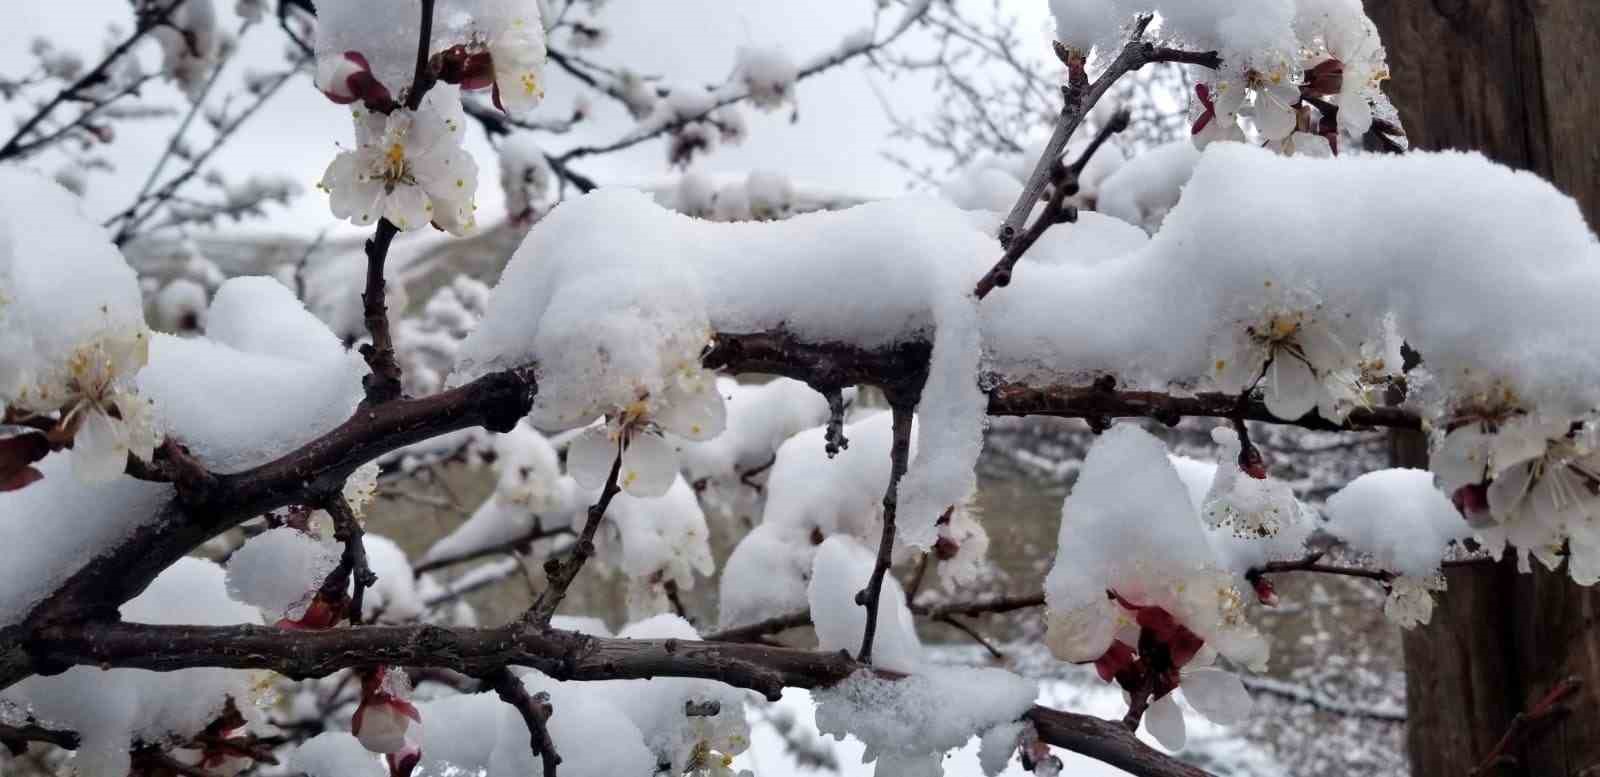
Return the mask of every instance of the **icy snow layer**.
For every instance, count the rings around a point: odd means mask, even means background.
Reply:
[[[353,351],[347,351],[326,325],[306,311],[291,291],[270,277],[242,277],[229,280],[218,290],[207,316],[207,337],[184,339],[158,334],[152,343],[150,364],[139,374],[140,391],[154,401],[159,427],[186,446],[209,469],[227,474],[257,466],[293,450],[347,420],[361,398],[365,364]]]
[[[876,553],[847,535],[831,537],[818,548],[808,589],[809,610],[821,651],[857,653],[863,644],[867,610],[856,601],[856,595],[868,585],[875,563]],[[872,651],[873,665],[887,669],[906,672],[917,671],[923,663],[922,648],[904,591],[895,577],[886,574],[883,579]]]
[[[623,720],[633,722],[656,763],[673,765],[670,773],[679,775],[710,751],[735,756],[749,746],[750,728],[745,716],[745,703],[759,698],[752,692],[709,680],[686,678],[660,677],[647,680],[616,680],[584,683],[572,690],[623,713]],[[688,622],[673,614],[661,614],[627,626],[616,635],[625,639],[699,639],[698,633]],[[526,677],[531,691],[549,690],[556,699],[554,688],[572,687],[531,673]],[[685,716],[686,702],[699,706],[716,701],[720,711],[714,716]],[[591,738],[600,732],[590,732]]]
[[[791,436],[826,421],[828,414],[826,400],[816,391],[800,381],[782,378],[758,385],[747,385],[725,377],[717,379],[717,389],[726,400],[727,418],[725,431],[713,439],[697,442],[676,440],[681,473],[695,488],[709,514],[715,514],[742,528],[762,515],[763,490],[752,485],[768,481],[778,448]],[[766,467],[766,475],[752,474]],[[735,519],[743,518],[749,523],[739,524]]]
[[[1361,475],[1327,500],[1327,530],[1358,552],[1370,554],[1378,567],[1405,575],[1421,578],[1437,574],[1449,544],[1470,536],[1471,529],[1450,500],[1435,487],[1432,472],[1415,469],[1387,469]]]
[[[337,544],[321,541],[292,527],[280,527],[251,538],[228,559],[226,580],[229,593],[236,599],[260,608],[270,621],[300,619],[316,590],[338,563],[342,550]]]
[[[169,673],[81,666],[51,677],[33,676],[0,693],[0,721],[19,722],[22,715],[32,715],[41,725],[78,732],[83,741],[71,763],[82,777],[122,777],[129,772],[129,748],[139,742],[159,743],[173,737],[184,741],[202,732],[221,712],[230,696],[249,721],[259,718],[251,672],[216,668],[192,668]],[[260,622],[255,609],[228,598],[222,569],[211,562],[185,557],[163,572],[140,596],[123,606],[120,614],[127,621],[166,624],[227,625]]]
[[[121,542],[158,512],[175,493],[170,485],[150,483],[124,476],[107,483],[85,484],[73,476],[69,451],[49,455],[36,465],[46,478],[23,489],[0,493],[0,547],[23,550],[8,553],[6,562],[0,565],[0,627],[18,622],[47,595],[90,560]]]
[[[906,541],[923,546],[934,538],[934,518],[971,491],[985,408],[973,368],[979,364],[1005,378],[1079,382],[1098,374],[1115,374],[1123,386],[1242,389],[1273,356],[1264,386],[1268,407],[1290,418],[1317,407],[1333,418],[1368,400],[1367,379],[1397,370],[1394,348],[1402,338],[1422,353],[1439,397],[1427,410],[1441,414],[1454,398],[1500,384],[1546,413],[1574,416],[1600,404],[1600,353],[1587,338],[1600,328],[1600,263],[1595,242],[1575,204],[1539,178],[1489,163],[1476,154],[1445,153],[1329,160],[1286,158],[1238,144],[1218,143],[1204,153],[1181,201],[1152,240],[1122,258],[1086,266],[1023,263],[1012,286],[997,292],[975,312],[969,289],[998,256],[993,215],[962,212],[939,200],[905,199],[761,224],[715,224],[671,213],[637,192],[605,190],[563,204],[529,234],[492,296],[484,322],[462,346],[457,382],[497,368],[537,362],[541,388],[535,420],[568,427],[662,391],[683,352],[705,343],[711,333],[784,329],[809,340],[872,347],[931,335],[934,361],[921,405],[920,451],[902,487],[901,520]]]
[[[1115,47],[1126,37],[1123,31],[1140,14],[1157,12],[1160,36],[1200,49],[1220,49],[1226,59],[1236,59],[1263,70],[1279,63],[1292,60],[1302,46],[1309,47],[1315,38],[1358,27],[1367,21],[1359,0],[1051,0],[1050,7],[1056,22],[1056,37],[1071,47],[1086,50],[1094,46]]]
[[[1036,683],[998,668],[927,667],[904,679],[883,679],[863,670],[831,688],[815,690],[817,729],[841,739],[849,733],[867,745],[862,759],[877,759],[877,777],[938,777],[944,773],[940,765],[945,752],[963,746],[973,735],[1013,723],[1031,706],[1038,692]]]
[[[745,535],[726,562],[720,582],[720,626],[731,628],[807,607],[807,585],[820,541],[840,534],[876,548],[882,529],[882,502],[890,474],[891,413],[878,412],[843,427],[850,445],[830,459],[825,452],[825,426],[818,426],[796,434],[779,447],[767,484],[767,505],[761,517],[762,523]]]

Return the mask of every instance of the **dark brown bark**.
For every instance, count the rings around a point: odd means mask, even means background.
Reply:
[[[1595,70],[1593,49],[1600,38],[1600,4],[1590,0],[1398,0],[1366,4],[1386,43],[1394,79],[1385,88],[1397,106],[1414,149],[1473,148],[1498,161],[1535,172],[1577,199],[1592,227],[1600,218],[1600,160],[1593,123],[1600,114],[1600,74]],[[1500,775],[1584,774],[1600,763],[1600,636],[1592,626],[1600,616],[1600,592],[1574,585],[1563,571],[1519,575],[1510,563],[1447,569],[1448,591],[1439,597],[1432,624],[1405,634],[1411,767],[1417,777],[1467,774],[1491,751],[1514,719],[1570,674],[1583,679],[1583,686],[1570,702],[1576,711],[1545,733],[1527,738],[1512,754],[1518,762],[1497,767]],[[1397,464],[1426,465],[1425,449],[1414,439],[1402,441]]]

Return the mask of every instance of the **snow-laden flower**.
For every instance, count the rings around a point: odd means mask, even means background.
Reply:
[[[1352,137],[1361,138],[1373,124],[1373,103],[1384,99],[1379,85],[1389,77],[1385,51],[1377,31],[1369,19],[1363,17],[1355,27],[1343,30],[1332,36],[1328,42],[1329,53],[1342,63],[1342,77],[1337,97],[1339,129]]]
[[[657,396],[643,396],[619,411],[608,413],[605,423],[589,427],[568,445],[567,472],[585,488],[598,489],[605,485],[617,456],[621,456],[617,485],[631,495],[645,498],[658,497],[666,493],[677,474],[676,450],[662,435],[667,432],[690,441],[704,441],[721,434],[726,422],[726,409],[713,374],[695,364],[687,364],[667,378],[665,389]]]
[[[542,25],[536,15],[531,19],[517,18],[487,45],[493,63],[493,103],[501,110],[513,116],[523,115],[538,105],[544,96],[543,69],[547,54]]]
[[[1238,537],[1262,538],[1276,535],[1282,527],[1299,519],[1301,508],[1288,484],[1266,477],[1264,466],[1253,467],[1247,471],[1241,467],[1246,457],[1241,457],[1241,440],[1233,429],[1219,427],[1212,430],[1212,438],[1219,447],[1219,465],[1201,512],[1202,516],[1211,527],[1227,527]],[[1252,460],[1259,462],[1259,454],[1255,453]]]
[[[410,686],[404,672],[397,671],[385,666],[380,666],[362,676],[362,698],[352,718],[351,731],[368,751],[386,754],[401,753],[420,739],[420,733],[413,730],[415,724],[420,725],[421,717],[415,706],[408,701]]]
[[[1270,648],[1261,633],[1245,619],[1244,600],[1229,574],[1215,570],[1197,570],[1184,574],[1154,572],[1128,578],[1127,584],[1111,592],[1109,596],[1064,612],[1047,611],[1047,644],[1058,659],[1076,663],[1095,662],[1107,679],[1116,673],[1117,666],[1102,666],[1120,650],[1136,651],[1145,630],[1151,630],[1157,640],[1165,644],[1172,661],[1181,669],[1201,648],[1208,646],[1234,662],[1255,670],[1264,669]]]
[[[1389,582],[1389,593],[1384,605],[1384,614],[1391,621],[1404,628],[1412,628],[1417,625],[1430,623],[1434,602],[1432,592],[1445,590],[1446,584],[1445,579],[1438,575],[1428,578],[1420,578],[1401,575]]]
[[[79,478],[88,482],[105,482],[120,476],[126,468],[129,455],[149,461],[158,442],[150,402],[134,393],[130,378],[148,362],[149,334],[142,328],[132,332],[107,332],[75,350],[59,377],[65,381],[60,385],[35,386],[32,394],[19,399],[18,405],[41,413],[54,409],[53,405],[66,408],[62,422],[63,427],[77,429],[73,439],[73,467]]]
[[[369,225],[383,217],[402,230],[413,230],[431,222],[452,234],[463,235],[475,229],[474,202],[478,169],[473,159],[462,147],[462,108],[452,89],[435,88],[416,111],[397,109],[387,115],[358,108],[353,111],[357,146],[341,152],[329,166],[318,186],[330,193],[330,207],[336,218],[347,218],[357,225]]]
[[[704,722],[704,716],[695,719],[695,733],[697,740],[691,751],[683,773],[689,777],[753,777],[753,773],[748,770],[733,770],[734,757],[749,747],[748,726],[744,726],[744,732],[725,735],[717,732],[716,727]],[[736,716],[742,721],[742,716]]]
[[[1213,142],[1222,141],[1244,142],[1246,138],[1237,121],[1237,116],[1248,91],[1242,84],[1220,79],[1213,84],[1199,83],[1195,85],[1196,100],[1200,107],[1191,129],[1194,145],[1201,150]]]
[[[1300,89],[1290,74],[1284,69],[1276,69],[1270,72],[1251,70],[1246,73],[1246,84],[1255,96],[1251,116],[1263,141],[1270,142],[1283,140],[1293,133],[1297,125],[1296,105],[1300,102]]]
[[[1430,467],[1492,553],[1501,551],[1509,544],[1517,547],[1523,571],[1530,569],[1529,557],[1537,557],[1552,570],[1561,564],[1562,546],[1570,542],[1575,579],[1592,580],[1590,552],[1600,541],[1600,434],[1593,419],[1577,427],[1565,419],[1544,417],[1513,410],[1515,397],[1505,393],[1499,406],[1470,411],[1472,418],[1446,434],[1430,459]]]
[[[1334,316],[1319,303],[1269,306],[1254,320],[1235,328],[1230,350],[1219,355],[1214,364],[1216,381],[1220,390],[1236,394],[1259,384],[1267,409],[1280,419],[1295,420],[1318,408],[1326,418],[1338,420],[1369,400],[1365,378],[1371,371],[1386,374],[1399,366],[1376,357],[1364,358],[1362,348],[1352,346],[1333,330]]]
[[[770,47],[740,47],[736,53],[736,75],[748,91],[752,103],[762,110],[775,110],[791,99],[794,83],[798,75],[798,67],[782,49]]]

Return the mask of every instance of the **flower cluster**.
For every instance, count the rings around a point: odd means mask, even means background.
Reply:
[[[1338,153],[1342,137],[1362,141],[1373,129],[1390,142],[1401,134],[1395,121],[1375,118],[1375,114],[1392,117],[1394,113],[1379,85],[1389,77],[1385,52],[1373,23],[1359,14],[1351,18],[1324,19],[1293,63],[1285,61],[1269,66],[1224,68],[1212,82],[1196,84],[1191,133],[1200,149],[1218,140],[1243,142],[1248,138],[1238,119],[1249,118],[1258,142],[1287,155],[1329,156]]]
[[[1316,408],[1327,419],[1342,420],[1351,410],[1372,405],[1373,392],[1400,369],[1399,341],[1388,328],[1369,337],[1350,330],[1348,320],[1307,294],[1301,299],[1265,307],[1232,329],[1232,339],[1216,353],[1213,376],[1219,389],[1229,393],[1242,393],[1259,387],[1268,410],[1283,420],[1297,420]]]
[[[1600,579],[1600,422],[1592,418],[1576,422],[1523,411],[1515,394],[1501,388],[1459,408],[1431,457],[1430,466],[1442,488],[1453,500],[1491,552],[1499,553],[1509,544],[1518,548],[1521,569],[1528,571],[1530,555],[1554,570],[1566,556],[1570,575],[1581,584],[1590,585]]]

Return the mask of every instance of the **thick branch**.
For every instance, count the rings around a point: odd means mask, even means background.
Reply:
[[[862,645],[857,659],[863,663],[871,663],[872,651],[878,617],[883,581],[890,565],[896,533],[895,525],[899,484],[908,466],[913,407],[904,398],[891,395],[892,421],[891,471],[883,503],[882,533],[874,567],[866,587],[856,595],[855,602],[867,609]]]
[[[563,681],[688,677],[712,680],[752,689],[776,700],[784,687],[817,688],[831,686],[865,667],[844,654],[757,645],[691,641],[599,638],[562,630],[514,625],[492,629],[448,628],[433,626],[367,626],[319,631],[295,631],[248,625],[213,627],[150,625],[115,622],[54,626],[43,629],[31,648],[43,660],[60,666],[78,665],[170,671],[203,666],[272,670],[293,678],[325,676],[341,669],[391,665],[447,668],[472,676],[489,677],[508,665],[527,666]],[[1206,773],[1142,744],[1116,722],[1034,706],[1026,714],[1045,741],[1137,774],[1158,777],[1206,777]]]

